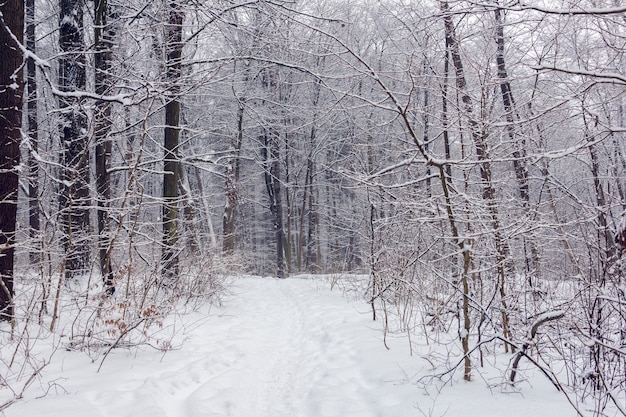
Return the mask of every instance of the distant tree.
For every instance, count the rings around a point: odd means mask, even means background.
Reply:
[[[275,234],[276,250],[276,274],[278,278],[286,278],[285,264],[284,239],[283,210],[281,187],[281,168],[280,135],[275,126],[267,129],[264,128],[261,138],[264,145],[263,151],[265,168],[264,177],[269,200],[269,206],[272,217],[272,222]],[[268,69],[268,76],[267,85],[273,93],[276,91],[276,85],[274,69]]]
[[[24,2],[20,0],[7,0],[0,3],[0,48],[3,52],[0,64],[0,228],[0,320],[11,320],[13,316],[13,296],[14,252],[18,186],[18,172],[17,168],[20,162],[20,152],[22,113],[22,98],[24,90],[23,77],[23,55],[22,51],[24,18]]]
[[[222,250],[224,254],[232,254],[235,249],[235,229],[240,196],[238,190],[241,168],[241,153],[243,140],[244,126],[244,112],[246,104],[246,98],[242,93],[239,97],[236,93],[237,107],[237,113],[236,117],[237,129],[236,133],[231,139],[231,150],[232,154],[229,158],[227,163],[225,179],[225,188],[226,200],[223,217],[223,243]],[[248,80],[249,65],[245,65],[244,85]]]

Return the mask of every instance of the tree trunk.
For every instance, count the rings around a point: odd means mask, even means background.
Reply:
[[[195,220],[197,218],[197,214],[192,195],[191,187],[189,181],[188,174],[184,165],[179,164],[179,190],[183,207],[184,224],[186,235],[186,247],[188,247],[191,253],[196,255],[200,253],[200,240],[198,234],[198,229]]]
[[[0,63],[0,123],[0,251],[0,320],[12,320],[14,314],[13,305],[14,250],[15,238],[18,186],[18,172],[17,168],[20,162],[20,152],[22,113],[22,100],[24,89],[22,64],[23,60],[23,54],[13,38],[22,44],[24,28],[24,2],[20,0],[5,0],[0,5],[2,16],[0,20],[0,47],[3,53]]]
[[[98,239],[98,248],[100,267],[106,293],[110,295],[114,293],[113,273],[111,267],[111,245],[110,226],[108,221],[111,193],[109,168],[112,149],[112,143],[108,136],[111,129],[111,103],[103,100],[96,102],[94,113],[95,123],[94,135],[96,158],[96,187],[98,195],[97,201]],[[95,0],[94,5],[94,31],[95,91],[97,95],[104,95],[110,92],[112,82],[110,76],[112,52],[111,47],[115,33],[109,19],[110,13],[107,0]]]
[[[163,277],[169,282],[177,278],[179,271],[179,263],[177,246],[178,238],[178,200],[180,115],[181,107],[179,95],[180,91],[182,45],[182,27],[184,12],[180,3],[173,1],[169,3],[168,23],[166,27],[166,79],[168,83],[167,100],[165,112],[164,152],[163,204],[162,211],[163,224],[162,273]]]
[[[492,183],[492,171],[484,132],[475,118],[472,101],[467,91],[467,84],[460,52],[460,46],[456,34],[449,7],[447,1],[441,1],[441,7],[444,17],[446,43],[449,48],[456,75],[456,83],[463,105],[462,109],[467,117],[470,133],[480,165],[480,174],[483,188],[482,197],[486,204],[492,225],[496,250],[496,268],[499,278],[496,284],[500,297],[503,333],[506,338],[511,338],[509,327],[508,308],[506,301],[506,275],[512,267],[508,258],[509,252],[508,244],[501,234],[497,205],[495,199],[495,190]],[[505,342],[505,352],[509,351],[509,344]]]
[[[321,273],[321,256],[319,244],[318,230],[319,228],[319,217],[316,202],[315,190],[314,187],[313,180],[315,173],[315,165],[313,160],[309,158],[307,169],[309,177],[309,189],[308,208],[307,212],[308,216],[308,221],[307,248],[306,265],[307,271],[314,273]]]
[[[443,134],[445,158],[448,162],[451,158],[451,152],[449,134],[448,107],[448,98],[449,76],[449,66],[450,58],[448,41],[446,38],[446,51],[444,59],[444,78],[442,88],[442,113],[441,118]],[[446,164],[445,170],[448,180],[452,179],[451,164]]]
[[[296,256],[296,266],[298,271],[302,272],[303,263],[302,263],[305,240],[304,237],[304,228],[305,220],[308,208],[307,209],[308,194],[310,189],[309,184],[310,178],[311,160],[309,156],[307,159],[307,169],[305,175],[305,181],[303,191],[302,204],[300,212],[298,235],[297,249]],[[311,131],[314,131],[313,127]]]
[[[512,92],[511,86],[506,69],[504,53],[504,27],[500,8],[495,9],[497,55],[496,53],[497,72],[500,83],[501,95],[507,123],[507,133],[513,145],[513,165],[518,184],[518,189],[525,213],[529,214],[530,204],[530,199],[528,179],[528,170],[525,159],[526,155],[526,144],[517,140],[514,127],[515,119],[515,103]],[[530,264],[527,271],[531,274],[537,275],[539,271],[539,255],[538,250],[532,239],[529,242],[531,257]],[[533,285],[531,275],[528,278],[529,285]],[[526,245],[526,239],[524,239],[524,245]]]
[[[513,152],[513,161],[514,169],[518,182],[518,190],[525,209],[528,209],[530,198],[529,194],[528,175],[528,171],[524,160],[525,156],[525,144],[520,142],[518,146],[514,129],[515,113],[514,101],[510,83],[506,69],[504,54],[504,33],[503,22],[500,8],[494,9],[496,24],[496,36],[497,52],[496,57],[498,78],[500,79],[500,85],[501,93],[507,124],[507,134],[514,145]]]
[[[269,199],[269,208],[273,218],[273,227],[275,236],[276,250],[276,274],[278,278],[286,278],[284,241],[285,237],[283,219],[283,213],[281,187],[281,166],[280,135],[276,126],[263,127],[263,130],[264,176]],[[274,99],[279,103],[280,97],[276,78],[277,76],[275,68],[268,68],[263,75],[263,85]]]
[[[28,179],[29,215],[29,234],[32,241],[29,254],[30,260],[32,264],[39,264],[42,259],[42,254],[39,242],[40,236],[39,181],[39,167],[38,162],[35,156],[38,151],[38,99],[36,75],[36,66],[33,58],[29,57],[26,64],[27,68],[27,84],[28,94],[26,103],[27,111],[27,126],[29,150],[27,161],[29,174]],[[26,30],[25,32],[27,49],[34,54],[36,53],[35,30],[35,4],[34,0],[26,0],[25,4],[26,10]]]
[[[284,184],[285,182],[284,192],[286,221],[283,227],[283,240],[284,260],[287,275],[292,273],[292,234],[291,230],[292,222],[292,208],[289,185],[291,181],[289,168],[290,164],[290,152],[289,133],[285,133],[283,143],[284,141]],[[282,195],[281,197],[281,203],[282,201]]]
[[[431,108],[429,90],[426,85],[423,89],[423,113],[422,117],[423,129],[423,136],[424,150],[429,153],[429,146],[430,138],[429,134],[430,122],[430,106]],[[431,198],[431,167],[428,165],[426,169],[426,186],[427,196]],[[426,55],[424,57],[422,65],[423,75],[426,76],[429,72],[429,65]],[[426,42],[428,45],[428,38],[426,38]]]
[[[240,154],[243,138],[244,101],[238,100],[237,125],[237,134],[233,144],[233,150],[234,154],[229,160],[227,167],[225,183],[226,193],[226,204],[224,209],[223,222],[223,245],[222,250],[224,254],[232,254],[235,249],[235,230],[237,211],[239,203],[237,189],[239,181],[240,165]]]
[[[284,237],[282,207],[282,200],[280,182],[280,150],[278,133],[274,129],[270,129],[264,133],[264,141],[266,160],[265,181],[270,203],[269,205],[273,218],[273,226],[275,234],[276,246],[276,260],[277,264],[276,275],[280,278],[285,278],[284,244]]]
[[[202,221],[206,228],[206,232],[208,236],[210,244],[210,249],[217,249],[217,240],[214,229],[211,217],[211,209],[208,203],[203,189],[202,180],[200,173],[200,169],[195,165],[193,168],[196,181],[196,185],[198,193],[201,199],[202,217]]]
[[[87,273],[90,261],[89,229],[90,225],[89,214],[90,201],[89,180],[89,154],[87,136],[87,117],[80,98],[60,95],[59,102],[62,116],[61,137],[63,145],[63,170],[62,175],[63,185],[60,200],[64,230],[65,268],[65,278],[71,278]],[[59,61],[59,90],[70,93],[85,90],[86,80],[83,23],[83,0],[60,0],[59,39],[61,54]]]

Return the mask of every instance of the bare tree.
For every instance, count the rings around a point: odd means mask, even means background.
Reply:
[[[179,156],[180,120],[181,110],[180,95],[181,63],[183,46],[182,35],[183,29],[184,9],[182,4],[176,0],[172,0],[167,3],[168,20],[165,29],[166,70],[165,79],[168,84],[166,95],[164,145],[163,202],[162,213],[163,231],[162,246],[162,274],[169,279],[177,278],[179,271],[179,261],[177,245],[179,236],[178,227],[179,220],[178,205]]]
[[[34,247],[35,243],[39,246],[40,237],[39,180],[39,164],[36,157],[39,145],[38,110],[37,72],[34,57],[30,55],[27,59],[27,88],[28,94],[26,103],[28,144],[28,156],[27,160],[29,176],[28,180],[29,216],[30,236],[33,241],[33,246],[30,251],[30,258],[32,262],[37,263],[41,262],[42,258],[41,252],[39,248]],[[36,54],[35,30],[36,23],[35,18],[35,0],[27,0],[25,3],[25,11],[26,29],[25,33],[27,49],[34,54]]]
[[[91,248],[89,243],[90,213],[90,188],[89,150],[87,117],[83,101],[80,96],[72,93],[84,91],[86,86],[86,62],[84,40],[83,13],[83,0],[60,0],[59,29],[59,45],[62,53],[59,59],[59,106],[62,114],[61,137],[63,148],[62,190],[60,200],[64,230],[63,243],[66,254],[65,265],[65,277],[72,278],[83,274],[89,269]]]
[[[111,129],[111,101],[102,100],[96,102],[94,115],[95,121],[94,136],[95,144],[97,200],[98,250],[101,274],[108,294],[112,294],[115,290],[113,282],[113,272],[111,268],[111,241],[110,237],[109,212],[111,194],[110,173],[112,142],[108,136]],[[110,8],[107,0],[95,0],[94,5],[94,38],[95,90],[96,94],[102,96],[110,93],[111,85],[111,74],[112,44],[115,34],[112,23],[108,20],[111,15]]]
[[[0,118],[0,245],[0,312],[0,320],[11,320],[14,314],[13,301],[14,253],[17,205],[18,181],[18,166],[20,162],[20,151],[22,116],[22,101],[24,89],[23,76],[23,54],[22,49],[24,25],[24,2],[19,0],[9,0],[0,4],[0,47],[3,52],[3,58],[0,63],[0,110],[3,114]]]

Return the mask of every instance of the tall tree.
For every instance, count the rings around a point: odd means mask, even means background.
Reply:
[[[90,176],[89,163],[89,152],[87,136],[87,116],[81,98],[74,93],[85,90],[86,80],[83,16],[83,0],[60,0],[59,29],[59,43],[61,54],[59,61],[59,104],[62,116],[61,135],[63,146],[63,188],[60,200],[64,230],[65,268],[65,278],[71,278],[83,274],[87,271],[90,261],[90,247],[88,240],[90,223],[89,216],[90,199],[89,180]]]
[[[280,149],[280,136],[276,129],[271,129],[264,129],[262,140],[264,144],[263,152],[265,157],[264,164],[266,168],[264,174],[266,189],[268,193],[270,211],[272,215],[272,219],[275,236],[276,248],[276,274],[278,278],[286,278],[285,266],[284,241],[283,211],[281,190]]]
[[[168,280],[174,278],[178,275],[179,262],[177,248],[178,236],[178,197],[179,163],[180,115],[181,111],[180,94],[181,62],[183,45],[182,38],[182,27],[184,16],[183,5],[175,0],[168,2],[168,20],[165,31],[166,35],[165,43],[166,53],[166,81],[168,85],[166,95],[164,145],[164,153],[163,202],[162,212],[163,224],[162,273]]]
[[[498,7],[494,8],[495,26],[495,37],[497,48],[496,59],[497,69],[497,73],[500,83],[501,96],[507,124],[506,128],[507,134],[513,145],[513,151],[512,151],[514,171],[516,176],[519,195],[522,201],[522,205],[524,212],[528,213],[530,206],[530,199],[528,174],[528,170],[526,162],[526,142],[518,139],[514,124],[518,119],[511,85],[506,68],[505,53],[505,39],[504,32],[503,11]],[[532,287],[532,275],[537,275],[539,268],[539,258],[537,246],[533,240],[530,238],[528,244],[530,251],[529,263],[527,260],[528,282]],[[524,246],[527,242],[524,238]]]
[[[265,169],[264,176],[269,199],[269,206],[272,216],[276,245],[276,275],[280,278],[286,278],[284,241],[285,237],[283,218],[283,209],[281,189],[281,163],[280,140],[280,134],[276,125],[273,124],[268,127],[263,127],[262,137]],[[265,70],[263,77],[263,84],[264,88],[268,89],[275,101],[279,94],[278,88],[276,68],[271,67]]]
[[[27,161],[29,174],[28,179],[29,215],[30,237],[35,242],[39,235],[40,225],[39,194],[39,164],[35,155],[38,151],[38,98],[36,74],[36,67],[34,58],[32,56],[27,58],[27,89],[28,93],[26,105],[27,110],[27,130],[29,145],[28,159]],[[35,30],[35,0],[26,0],[25,4],[26,10],[26,30],[25,32],[27,49],[34,54],[36,53]],[[31,262],[36,263],[41,260],[41,251],[33,246],[31,247],[30,256]]]
[[[108,219],[111,194],[109,169],[112,149],[112,142],[108,136],[111,129],[111,101],[101,100],[96,103],[94,114],[95,122],[94,140],[95,138],[96,176],[97,197],[98,250],[101,273],[107,293],[112,294],[115,289],[113,285],[113,273],[111,267],[111,251],[110,228]],[[111,48],[113,39],[115,35],[113,25],[109,22],[110,8],[107,0],[95,0],[94,5],[94,42],[95,52],[94,56],[95,72],[95,93],[101,96],[109,93],[112,83],[110,74],[112,53]]]
[[[443,14],[446,41],[455,71],[457,89],[461,99],[464,115],[467,119],[468,128],[479,163],[482,192],[482,197],[485,202],[492,227],[497,259],[496,267],[499,279],[496,284],[500,297],[503,333],[506,337],[511,338],[505,288],[506,282],[506,276],[510,271],[509,249],[508,244],[501,231],[497,202],[493,180],[493,174],[487,141],[487,134],[477,118],[472,99],[468,91],[468,87],[464,69],[459,40],[457,36],[448,2],[445,0],[440,3]],[[509,344],[505,342],[505,349],[508,353]]]
[[[0,119],[0,307],[0,320],[11,320],[14,312],[12,304],[13,296],[14,254],[18,185],[18,173],[17,168],[20,162],[20,150],[22,117],[23,75],[23,54],[21,48],[23,42],[24,10],[24,2],[20,0],[7,0],[0,3],[0,47],[4,54],[0,62],[0,111],[2,115]]]
[[[233,254],[236,247],[235,232],[238,210],[240,203],[239,186],[241,167],[241,155],[244,133],[244,117],[247,98],[244,91],[234,91],[234,95],[237,102],[236,122],[237,126],[236,134],[232,135],[229,152],[230,154],[227,162],[225,178],[225,189],[226,199],[223,217],[223,239],[222,252],[225,254]],[[250,62],[244,62],[243,77],[241,82],[245,89],[248,85],[250,69]],[[235,62],[233,73],[235,77],[237,73],[237,67]],[[258,39],[255,35],[254,39]]]

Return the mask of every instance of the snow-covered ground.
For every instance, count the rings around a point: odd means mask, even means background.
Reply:
[[[102,355],[95,361],[83,353],[59,349],[43,373],[43,378],[26,391],[24,398],[4,410],[5,417],[222,417],[397,417],[426,416],[479,417],[502,416],[512,417],[575,416],[575,412],[562,395],[537,373],[527,372],[530,378],[515,390],[503,388],[501,375],[493,374],[493,380],[477,375],[473,383],[461,382],[461,370],[445,385],[435,379],[425,385],[415,382],[434,371],[425,353],[439,349],[415,339],[413,357],[409,352],[407,340],[402,337],[388,337],[389,350],[384,347],[380,323],[372,321],[369,306],[361,300],[350,300],[338,290],[331,291],[327,281],[317,278],[291,278],[284,280],[254,277],[242,277],[234,280],[232,291],[221,307],[213,307],[177,318],[178,331],[173,340],[174,349],[164,352],[148,347],[112,350],[98,372]],[[5,402],[9,393],[0,389],[0,404]]]

